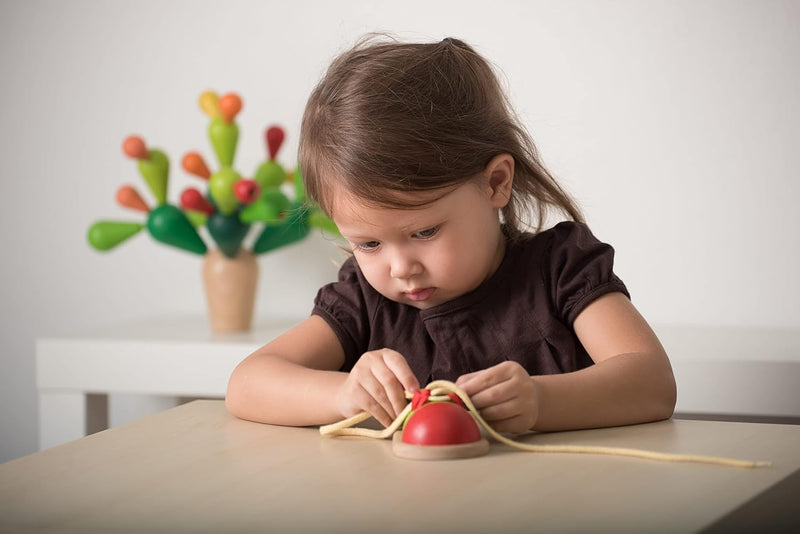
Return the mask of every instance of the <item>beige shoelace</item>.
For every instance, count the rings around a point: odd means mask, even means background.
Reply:
[[[429,401],[442,401],[449,400],[448,393],[452,393],[459,397],[469,411],[488,434],[497,441],[514,448],[525,451],[545,453],[566,453],[597,454],[623,456],[667,462],[687,462],[713,464],[735,467],[753,468],[772,465],[770,461],[753,461],[711,456],[666,453],[629,448],[571,445],[537,445],[518,442],[508,438],[495,431],[481,416],[465,392],[453,383],[445,380],[436,380],[425,387],[431,392]],[[410,402],[389,426],[381,430],[376,430],[354,427],[358,424],[371,417],[366,411],[339,422],[320,427],[321,435],[337,436],[348,435],[384,439],[391,437],[402,425],[411,409]],[[407,392],[406,397],[410,399],[413,395]]]

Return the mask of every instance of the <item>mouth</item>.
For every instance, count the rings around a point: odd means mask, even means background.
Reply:
[[[421,288],[403,291],[404,295],[412,301],[417,302],[428,300],[433,294],[437,289],[433,287],[426,288]]]

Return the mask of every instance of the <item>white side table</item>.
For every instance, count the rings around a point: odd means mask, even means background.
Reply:
[[[69,337],[36,340],[36,377],[39,396],[39,448],[44,449],[85,436],[90,430],[102,430],[107,412],[107,394],[113,393],[150,395],[154,399],[168,399],[165,408],[177,397],[224,397],[229,376],[236,365],[255,349],[284,332],[302,319],[256,325],[251,332],[232,334],[213,334],[205,317],[174,317],[122,324],[117,327]]]
[[[677,413],[684,415],[713,416],[728,416],[733,419],[768,420],[796,423],[800,422],[800,330],[753,327],[702,326],[657,326],[653,327],[670,357],[678,388]]]
[[[228,379],[234,367],[251,352],[303,319],[256,326],[251,332],[231,335],[216,335],[210,332],[204,316],[178,318],[154,319],[74,337],[38,340],[36,346],[36,369],[40,408],[40,450],[85,436],[89,430],[100,430],[107,408],[107,393],[146,394],[155,399],[182,397],[224,397]],[[655,328],[671,359],[679,390],[676,412],[685,414],[788,418],[794,422],[800,419],[800,331],[779,330],[677,326]],[[169,400],[161,406],[166,409],[175,403]]]

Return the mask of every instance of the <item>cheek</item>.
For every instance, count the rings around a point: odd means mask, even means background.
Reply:
[[[378,289],[384,284],[388,275],[384,275],[384,270],[381,263],[373,258],[357,258],[358,265],[367,281],[375,288]]]
[[[473,247],[473,243],[469,238],[465,239],[454,239],[442,244],[435,254],[432,254],[427,261],[426,268],[431,271],[436,272],[438,276],[451,277],[460,277],[463,272],[468,270],[474,253]]]
[[[496,240],[487,232],[486,228],[476,227],[473,232],[459,236],[455,242],[450,244],[449,253],[442,255],[439,262],[440,272],[461,284],[469,286],[473,286],[480,283],[486,278],[487,270],[492,262],[497,245]]]

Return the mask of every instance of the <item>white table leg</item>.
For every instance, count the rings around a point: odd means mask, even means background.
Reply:
[[[121,425],[176,406],[180,403],[180,398],[173,396],[114,394],[86,394],[82,392],[72,392],[39,390],[39,450],[62,444],[111,427]]]
[[[80,438],[85,436],[87,426],[86,395],[82,392],[49,392],[39,390],[39,449],[41,450]]]
[[[174,407],[180,404],[180,399],[174,396],[110,393],[108,396],[108,427],[114,427],[131,422]]]

